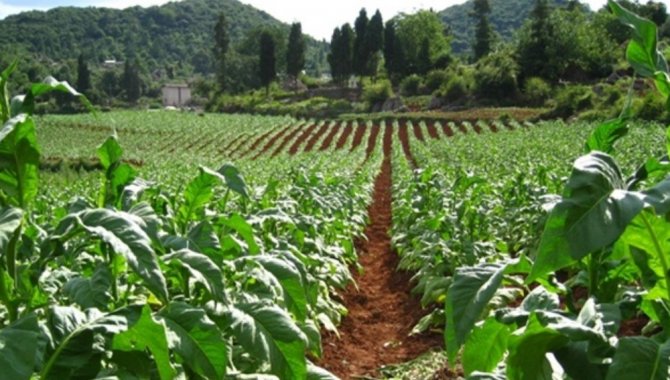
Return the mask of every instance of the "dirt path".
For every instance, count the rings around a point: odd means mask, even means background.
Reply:
[[[374,152],[381,127],[377,124],[376,124],[372,126],[371,132],[369,135],[366,151],[366,162]]]
[[[324,123],[323,123],[319,129],[311,138],[307,143],[305,147],[304,152],[310,152],[316,148],[317,143],[327,131],[329,127],[330,123],[326,122]]]
[[[351,122],[349,122],[344,128],[344,129],[339,139],[336,144],[336,149],[342,149],[347,142],[350,135],[353,131],[353,127]]]
[[[352,145],[350,151],[354,151],[356,148],[362,144],[364,138],[367,131],[367,125],[365,124],[359,124],[356,128],[356,129]]]
[[[313,124],[306,128],[303,132],[303,133],[299,135],[293,144],[289,149],[289,155],[293,155],[297,154],[299,150],[303,143],[305,143],[307,139],[311,136],[314,131],[318,126],[317,124]]]
[[[407,160],[411,163],[413,167],[417,168],[417,164],[411,153],[409,140],[408,127],[406,123],[400,123],[398,131],[398,136],[401,142],[402,148]]]
[[[393,127],[387,126],[384,136],[384,159],[381,172],[375,182],[373,202],[369,208],[370,223],[365,232],[367,240],[361,240],[357,246],[364,272],[356,278],[359,290],[352,285],[342,295],[343,301],[349,312],[339,329],[341,338],[331,335],[323,336],[324,359],[319,364],[345,380],[377,375],[377,369],[386,364],[401,363],[415,358],[427,350],[442,346],[442,336],[433,334],[411,337],[407,337],[415,323],[424,315],[419,302],[410,295],[410,275],[396,271],[399,258],[392,248],[389,233],[392,220],[392,193],[391,152],[393,133]]]
[[[281,143],[272,154],[272,157],[275,157],[281,153],[299,134],[302,130],[306,128],[306,124],[302,124],[290,132],[288,134],[283,140]]]
[[[413,128],[414,134],[417,139],[422,142],[426,141],[425,140],[421,126],[418,124],[413,124]]]
[[[330,126],[331,130],[322,143],[320,148],[319,149],[320,151],[324,151],[328,149],[335,138],[338,132],[340,132],[340,129],[343,128],[340,124],[336,124],[338,125]]]
[[[449,137],[453,137],[454,133],[454,132],[449,125],[446,122],[442,124],[442,130],[445,136]]]
[[[440,139],[438,131],[434,123],[428,123],[427,125],[427,129],[428,133],[432,140],[433,139]]]

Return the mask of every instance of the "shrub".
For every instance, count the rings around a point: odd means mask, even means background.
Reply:
[[[559,89],[553,102],[554,104],[553,109],[550,113],[551,116],[556,117],[567,118],[576,115],[577,113],[593,106],[593,101],[594,95],[592,91],[588,86],[578,85],[571,85]]]
[[[445,83],[440,89],[437,94],[439,96],[444,97],[447,101],[452,102],[464,101],[468,97],[470,93],[470,89],[466,78],[462,76],[454,76]]]
[[[423,80],[420,76],[416,74],[412,74],[401,81],[400,86],[401,93],[405,96],[414,96],[419,95],[421,88],[423,85]]]
[[[649,92],[644,98],[634,103],[634,112],[637,118],[644,120],[666,122],[670,121],[670,115],[666,107],[666,104],[662,97],[653,92]]]
[[[518,66],[514,59],[506,52],[501,51],[489,55],[478,62],[474,76],[476,95],[482,98],[491,100],[502,101],[513,99],[517,97],[518,91],[517,77],[519,70]]]
[[[538,106],[544,105],[544,104],[551,96],[552,89],[549,83],[542,79],[538,77],[529,78],[525,83],[523,92],[526,102],[531,105]]]
[[[385,101],[394,95],[391,82],[386,79],[384,80],[379,80],[375,82],[366,81],[363,85],[363,92],[362,96],[364,101],[371,107],[378,103],[384,102]]]
[[[445,70],[433,70],[427,74],[424,85],[431,93],[441,88],[442,85],[449,81],[449,73]]]

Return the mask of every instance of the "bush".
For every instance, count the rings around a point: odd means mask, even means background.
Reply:
[[[394,96],[391,82],[386,79],[384,80],[379,80],[375,82],[366,81],[363,85],[363,92],[362,96],[364,101],[371,107],[376,104],[381,103]]]
[[[528,79],[524,85],[524,89],[523,91],[526,102],[531,105],[538,106],[542,106],[551,96],[552,90],[550,84],[538,77],[534,77],[529,79]]]
[[[550,114],[553,117],[567,118],[575,115],[579,112],[592,107],[594,103],[594,95],[592,91],[588,86],[578,85],[573,85],[571,86],[565,86],[558,91],[553,103],[554,103],[553,108]]]
[[[449,78],[449,73],[445,70],[433,70],[426,75],[425,86],[431,93],[441,88],[441,86],[448,82]]]
[[[652,121],[666,122],[670,121],[670,114],[669,114],[662,96],[654,92],[649,92],[644,98],[634,103],[634,113],[636,117],[643,120]]]
[[[423,85],[423,80],[420,76],[416,74],[412,74],[401,81],[400,86],[401,93],[405,96],[414,96],[419,95],[421,88]]]
[[[466,78],[462,76],[454,76],[440,88],[436,95],[444,98],[450,102],[455,102],[464,101],[470,94],[470,90],[468,82]]]
[[[478,62],[476,68],[474,75],[476,95],[484,99],[494,100],[498,102],[514,99],[518,96],[518,90],[517,77],[519,70],[518,65],[508,52],[500,51],[489,55]]]

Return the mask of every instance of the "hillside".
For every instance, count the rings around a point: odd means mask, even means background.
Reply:
[[[155,7],[133,7],[122,10],[90,7],[86,8],[62,7],[43,12],[33,11],[10,16],[0,22],[0,50],[4,52],[36,54],[55,61],[62,61],[74,58],[81,52],[85,53],[90,61],[100,63],[108,59],[124,60],[130,58],[140,58],[145,68],[151,71],[171,65],[191,65],[195,72],[205,73],[212,72],[211,51],[213,44],[213,29],[218,15],[222,12],[226,14],[230,29],[232,45],[248,44],[243,41],[246,34],[263,27],[273,28],[287,36],[289,27],[262,11],[234,0],[186,0]],[[309,38],[307,60],[309,69],[320,70],[326,66],[324,49],[328,46]]]
[[[530,13],[534,4],[535,0],[489,0],[491,8],[490,20],[494,29],[500,36],[503,40],[509,40],[513,35],[515,31],[521,27]],[[469,52],[473,38],[475,25],[472,18],[469,16],[473,9],[474,0],[470,0],[462,4],[452,6],[440,12],[441,19],[449,26],[454,38],[452,44],[453,51],[458,54],[465,54]],[[553,0],[556,5],[561,6],[566,4],[569,0]]]

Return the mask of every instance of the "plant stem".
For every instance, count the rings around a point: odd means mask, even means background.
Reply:
[[[101,248],[108,258],[108,263],[110,267],[112,275],[112,297],[115,304],[118,302],[118,288],[117,279],[118,275],[116,270],[115,261],[115,254],[113,250],[108,247],[105,243],[101,243]]]
[[[18,311],[11,299],[5,284],[5,271],[4,267],[0,264],[0,299],[8,310],[9,318],[10,323],[16,321],[18,315]]]
[[[604,250],[600,250],[590,255],[589,261],[589,296],[597,298],[597,294],[599,281],[599,274],[600,260]]]
[[[668,299],[670,301],[670,273],[668,273],[669,266],[664,255],[664,253],[657,236],[652,226],[647,217],[643,211],[640,215],[650,235],[663,270],[666,283],[666,288]]]

